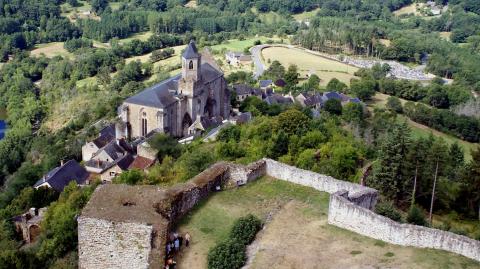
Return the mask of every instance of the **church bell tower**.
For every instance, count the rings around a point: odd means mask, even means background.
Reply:
[[[196,95],[194,91],[197,82],[201,80],[201,57],[196,48],[194,41],[192,40],[188,45],[182,56],[182,83],[184,87],[183,89],[183,94],[190,96],[194,96]]]

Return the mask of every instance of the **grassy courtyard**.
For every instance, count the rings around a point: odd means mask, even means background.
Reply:
[[[270,47],[262,50],[262,55],[264,62],[268,63],[277,60],[286,68],[290,65],[294,64],[298,66],[301,76],[305,78],[308,73],[315,73],[321,78],[321,85],[325,86],[331,79],[336,78],[349,85],[351,78],[354,78],[354,72],[358,70],[358,68],[333,60],[306,52],[298,49],[282,47]]]
[[[206,268],[206,258],[208,250],[218,242],[226,238],[234,220],[249,213],[254,214],[264,220],[268,220],[266,226],[258,235],[254,244],[258,250],[255,254],[250,268],[479,268],[480,264],[463,257],[442,251],[401,247],[388,244],[362,236],[327,224],[328,201],[329,197],[327,193],[319,192],[313,189],[270,178],[263,178],[245,186],[215,194],[199,205],[183,219],[178,228],[181,233],[189,232],[192,236],[191,247],[183,249],[178,258],[179,268]]]

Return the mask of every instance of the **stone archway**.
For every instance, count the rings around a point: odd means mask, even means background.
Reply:
[[[190,115],[187,113],[186,112],[182,120],[182,134],[184,137],[188,136],[188,129],[193,123],[193,122]]]
[[[216,100],[215,100],[210,97],[208,97],[208,98],[205,105],[204,110],[204,115],[206,115],[210,118],[215,116],[214,115],[216,104]]]
[[[36,239],[40,234],[40,227],[38,225],[34,224],[33,224],[28,227],[29,238],[29,242],[27,243],[31,243],[35,241]]]

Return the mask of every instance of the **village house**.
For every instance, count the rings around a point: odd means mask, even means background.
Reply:
[[[280,94],[274,93],[275,94],[268,95],[264,100],[267,104],[271,105],[275,104],[284,105],[293,104],[293,97],[292,97],[288,95],[284,96]]]
[[[245,84],[236,84],[232,86],[234,91],[236,94],[236,100],[240,102],[244,101],[247,97],[251,96],[255,96],[259,98],[260,99],[262,99],[262,91]]]
[[[39,209],[35,208],[31,208],[23,214],[14,217],[13,220],[16,232],[22,235],[22,238],[25,243],[28,244],[35,242],[38,237],[40,233],[40,225],[46,211],[46,208],[41,208]]]
[[[112,124],[103,128],[99,133],[98,137],[82,146],[82,160],[86,162],[90,160],[98,151],[112,141],[115,140],[115,126],[116,125]]]
[[[252,64],[252,59],[251,55],[246,55],[243,53],[230,51],[225,54],[226,62],[231,65],[233,66],[248,65]]]
[[[261,90],[266,91],[267,89],[271,89],[274,85],[272,80],[259,80],[259,85],[260,89],[263,89]]]
[[[117,125],[117,136],[129,139],[135,139],[144,137],[151,132],[165,133],[175,137],[187,137],[195,134],[196,128],[191,128],[192,124],[200,122],[205,119],[219,118],[228,119],[230,111],[229,93],[223,73],[208,63],[202,63],[202,57],[198,52],[194,42],[191,41],[182,55],[182,73],[153,86],[125,100],[119,109],[119,115],[120,121]]]
[[[79,185],[83,185],[88,184],[87,179],[89,178],[89,174],[85,168],[80,165],[76,160],[70,160],[65,163],[62,162],[60,166],[53,169],[46,174],[39,180],[34,184],[34,188],[37,189],[43,187],[51,188],[58,192],[62,192],[65,186],[67,186],[71,181],[75,181]]]

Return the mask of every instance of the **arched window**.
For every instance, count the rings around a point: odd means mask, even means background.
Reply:
[[[193,68],[193,63],[192,59],[189,63],[189,69],[192,70]]]
[[[144,112],[142,113],[141,126],[142,136],[146,136],[147,134],[148,127],[147,124],[147,120],[146,116],[147,118],[146,112]]]

